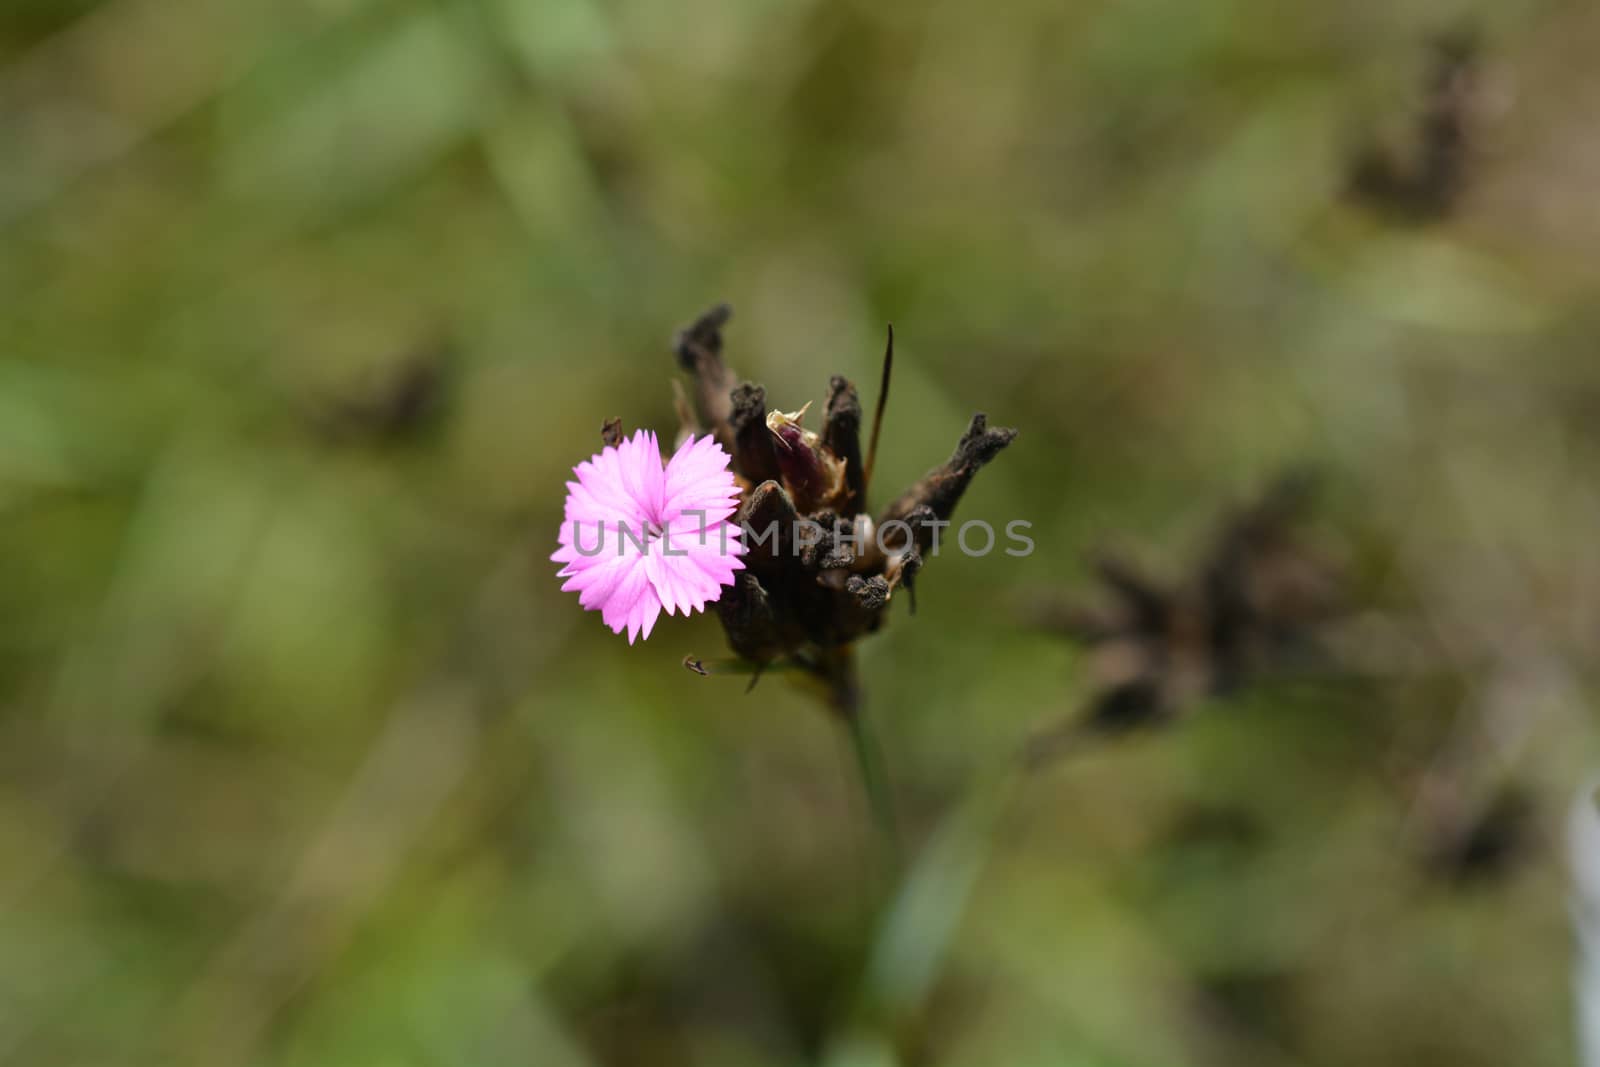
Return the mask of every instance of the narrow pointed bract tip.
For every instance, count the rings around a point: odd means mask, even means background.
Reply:
[[[894,330],[891,322],[887,327],[887,339],[881,374],[880,389],[869,439],[867,456],[864,465],[864,483],[866,487],[870,486],[878,450],[878,445],[887,402],[892,373],[894,350]]]

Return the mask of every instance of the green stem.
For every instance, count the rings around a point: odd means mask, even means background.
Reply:
[[[862,710],[857,709],[845,716],[865,795],[892,869],[899,868],[901,855],[900,840],[882,752]]]

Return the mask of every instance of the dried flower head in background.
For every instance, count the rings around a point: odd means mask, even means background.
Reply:
[[[738,381],[722,359],[722,331],[732,312],[719,305],[681,332],[675,345],[680,366],[694,377],[694,411],[680,403],[686,435],[706,426],[730,453],[741,491],[738,518],[748,532],[744,569],[716,605],[731,648],[757,674],[768,667],[791,666],[824,683],[831,706],[848,716],[854,713],[860,697],[852,655],[853,642],[885,624],[891,600],[903,589],[908,600],[938,526],[948,521],[976,472],[1013,441],[1016,430],[989,427],[983,414],[974,415],[951,458],[875,513],[869,509],[868,492],[892,365],[894,335],[890,333],[878,405],[865,454],[862,447],[863,411],[855,385],[839,375],[831,378],[818,426],[809,426],[810,403],[789,412],[769,408],[763,386]],[[685,665],[708,674],[705,664],[691,657]]]
[[[1416,120],[1410,143],[1400,148],[1372,142],[1357,155],[1349,179],[1349,193],[1400,222],[1424,223],[1439,219],[1453,211],[1465,187],[1470,153],[1471,122],[1478,92],[1480,52],[1477,37],[1466,30],[1440,35],[1431,43],[1422,110]]]
[[[550,559],[562,563],[563,591],[578,591],[583,608],[602,611],[603,622],[618,634],[626,627],[630,645],[640,633],[647,639],[663,607],[668,614],[697,612],[719,597],[741,567],[740,527],[728,521],[739,495],[725,452],[711,437],[687,438],[664,467],[655,433],[640,430],[630,439],[621,439],[616,423],[607,423],[604,450],[575,468],[577,481],[569,483],[558,548]]]
[[[1048,604],[1039,611],[1041,623],[1087,646],[1097,691],[1087,717],[1043,739],[1035,756],[1049,755],[1060,741],[1085,727],[1094,730],[1116,730],[1173,720],[1206,698],[1226,694],[1253,679],[1316,656],[1320,628],[1343,613],[1343,572],[1297,537],[1295,525],[1310,492],[1305,477],[1286,477],[1223,524],[1211,547],[1184,579],[1162,584],[1120,558],[1105,555],[1095,561],[1098,574],[1110,597],[1089,605],[1074,601]]]
[[[335,390],[307,404],[306,419],[327,442],[343,445],[392,445],[418,440],[437,427],[445,415],[458,371],[456,349],[447,338],[435,338],[405,350]]]

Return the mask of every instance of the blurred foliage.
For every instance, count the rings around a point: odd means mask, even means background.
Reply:
[[[1564,876],[1553,843],[1568,794],[1598,755],[1589,704],[1600,626],[1599,134],[1598,9],[1550,0],[942,2],[839,0],[10,0],[0,12],[0,914],[0,1061],[27,1064],[1045,1065],[1554,1065],[1572,1062]],[[596,449],[602,418],[671,431],[671,331],[718,299],[734,304],[728,360],[791,411],[846,373],[872,398],[885,321],[900,347],[877,479],[903,486],[982,409],[1023,435],[974,485],[961,516],[1034,523],[1032,557],[946,558],[919,585],[919,610],[861,648],[865,683],[908,839],[908,869],[885,867],[835,726],[785,680],[698,679],[679,663],[722,644],[715,619],[671,620],[630,649],[558,589],[549,555],[569,469]],[[1027,738],[1085,708],[1093,685],[1081,654],[1027,620],[1032,597],[1088,587],[1087,552],[1108,545],[1176,574],[1223,511],[1298,464],[1326,474],[1316,533],[1344,558],[1361,606],[1341,638],[1351,670],[1228,693],[1168,729],[1109,739],[1027,776],[1007,771]],[[1442,107],[1461,125],[1445,202],[1397,213],[1359,172],[1374,158],[1414,176]],[[1468,80],[1440,79],[1440,40],[1475,40]]]

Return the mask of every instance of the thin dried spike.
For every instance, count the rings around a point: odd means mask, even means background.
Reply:
[[[721,331],[731,317],[731,308],[726,304],[720,304],[706,312],[677,335],[674,346],[680,366],[694,375],[696,382],[696,401],[703,424],[709,427],[724,447],[732,451],[732,433],[729,421],[732,411],[731,392],[735,383],[734,376],[722,360],[723,339]]]
[[[602,442],[605,447],[616,447],[623,439],[622,421],[620,417],[614,416],[605,420],[601,430]]]
[[[855,511],[865,510],[866,505],[866,479],[861,457],[860,440],[862,411],[856,387],[843,376],[832,376],[821,438],[824,446],[845,463],[845,481]]]
[[[1018,431],[1007,428],[988,429],[985,414],[979,413],[974,415],[949,461],[931,471],[886,508],[879,525],[892,520],[905,520],[917,507],[927,505],[939,520],[949,520],[975,473],[1015,439]]]
[[[865,491],[870,485],[876,459],[881,429],[889,393],[893,363],[894,345],[894,332],[892,323],[887,325],[887,341],[882,370],[880,386],[863,474],[863,487],[860,507],[865,507]]]

